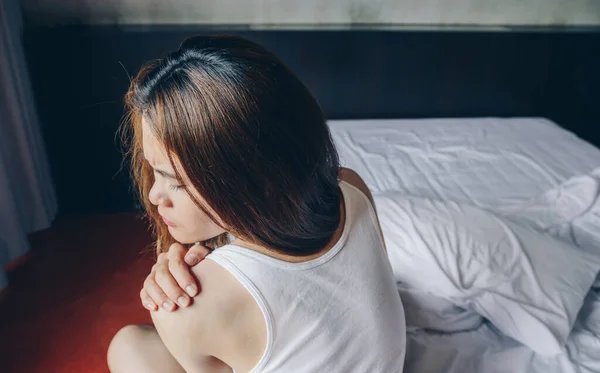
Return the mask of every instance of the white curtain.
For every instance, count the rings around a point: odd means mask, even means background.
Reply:
[[[18,0],[0,0],[0,290],[8,285],[4,268],[7,263],[29,251],[27,234],[31,232],[49,227],[57,211],[57,204],[34,104],[21,41],[22,21]]]

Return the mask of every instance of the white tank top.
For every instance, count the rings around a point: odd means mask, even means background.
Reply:
[[[262,357],[250,373],[398,373],[403,371],[406,343],[406,330],[404,312],[389,262],[378,227],[374,210],[368,198],[357,188],[343,181],[339,183],[345,202],[346,219],[341,238],[327,253],[313,260],[301,263],[288,263],[236,245],[224,245],[206,256],[227,269],[252,295],[263,313],[267,328],[267,345]]]

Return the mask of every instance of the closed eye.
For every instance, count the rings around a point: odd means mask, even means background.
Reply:
[[[177,177],[174,175],[165,171],[160,170],[156,169],[154,169],[155,172],[166,178],[173,179],[173,180],[177,180]]]

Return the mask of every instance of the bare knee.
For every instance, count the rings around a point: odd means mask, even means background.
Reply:
[[[113,338],[108,348],[107,355],[107,361],[109,369],[112,373],[118,373],[124,371],[130,371],[132,367],[138,365],[139,361],[144,358],[142,343],[147,332],[142,326],[134,325],[128,325],[119,330]]]

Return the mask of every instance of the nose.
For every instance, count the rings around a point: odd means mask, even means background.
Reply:
[[[148,194],[149,200],[152,204],[156,206],[163,205],[167,205],[168,203],[168,198],[166,195],[157,184],[155,181]]]

